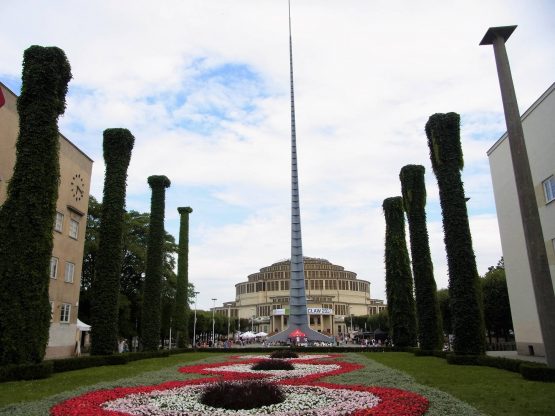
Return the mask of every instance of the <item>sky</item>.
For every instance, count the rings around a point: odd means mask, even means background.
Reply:
[[[130,130],[136,139],[128,172],[126,209],[149,212],[151,192],[146,177],[164,174],[173,182],[166,192],[166,230],[179,239],[179,207],[191,206],[189,278],[199,293],[197,308],[206,309],[235,299],[235,285],[265,266],[290,257],[290,126],[288,9],[286,0],[166,0],[162,1],[0,0],[0,80],[19,95],[23,51],[32,44],[63,48],[73,68],[65,113],[59,120],[60,131],[94,160],[91,194],[101,201],[104,177],[102,131],[119,126]],[[385,198],[400,195],[399,171],[407,163],[426,166],[428,228],[437,287],[449,286],[437,183],[431,167],[424,127],[430,115],[454,111],[461,115],[461,136],[465,165],[462,173],[478,270],[481,276],[502,257],[487,151],[506,130],[492,46],[478,46],[488,27],[519,25],[506,44],[521,114],[553,83],[555,71],[555,4],[549,0],[465,0],[445,1],[291,0],[301,214],[304,255],[328,259],[371,283],[371,297],[385,300],[384,236],[385,222],[381,206]]]

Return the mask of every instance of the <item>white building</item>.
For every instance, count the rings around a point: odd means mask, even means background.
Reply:
[[[503,253],[517,348],[519,354],[544,356],[545,352],[534,295],[514,175],[507,134],[506,132],[488,152]],[[521,116],[525,140],[544,238],[546,245],[552,281],[555,274],[555,83]]]

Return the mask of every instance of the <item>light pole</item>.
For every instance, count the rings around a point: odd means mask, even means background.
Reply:
[[[201,292],[194,292],[195,298],[194,320],[193,333],[193,340],[192,345],[194,349],[196,346],[196,328],[197,318],[196,314],[197,310],[197,295]]]
[[[352,336],[353,330],[353,319],[352,308],[353,307],[349,306],[350,318],[350,323],[351,329],[350,327],[351,332],[351,336]]]
[[[254,334],[254,316],[255,318],[254,310],[256,309],[252,308],[251,309],[252,313],[251,314],[252,318],[250,319],[252,319],[251,324],[251,330]]]
[[[212,324],[212,347],[215,347],[215,332],[214,334],[215,328],[215,303],[217,299],[216,298],[212,298],[213,303]]]

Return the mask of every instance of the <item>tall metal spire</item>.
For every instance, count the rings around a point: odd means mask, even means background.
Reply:
[[[293,332],[298,331],[303,334],[302,338],[307,338],[308,341],[333,342],[332,338],[313,330],[309,326],[305,288],[304,262],[302,248],[298,174],[297,163],[296,134],[294,97],[293,66],[292,41],[291,28],[291,8],[288,0],[289,12],[289,41],[290,63],[290,88],[291,110],[291,187],[292,191],[291,196],[291,249],[289,318],[287,328],[281,332],[273,336],[268,338],[268,342],[287,341]]]

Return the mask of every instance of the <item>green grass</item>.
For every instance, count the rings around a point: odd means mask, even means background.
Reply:
[[[365,356],[391,368],[399,370],[413,377],[417,383],[433,387],[448,393],[470,404],[488,415],[513,415],[517,416],[548,415],[555,415],[555,383],[545,383],[530,381],[523,379],[520,374],[488,367],[449,365],[446,360],[434,357],[417,357],[409,353],[366,353]]]
[[[53,374],[50,378],[31,381],[20,381],[0,383],[0,408],[9,404],[37,400],[62,392],[102,382],[112,381],[135,376],[167,367],[215,356],[220,354],[208,353],[187,353],[173,355],[166,357],[156,358],[130,362],[124,365],[104,366],[72,371]]]

